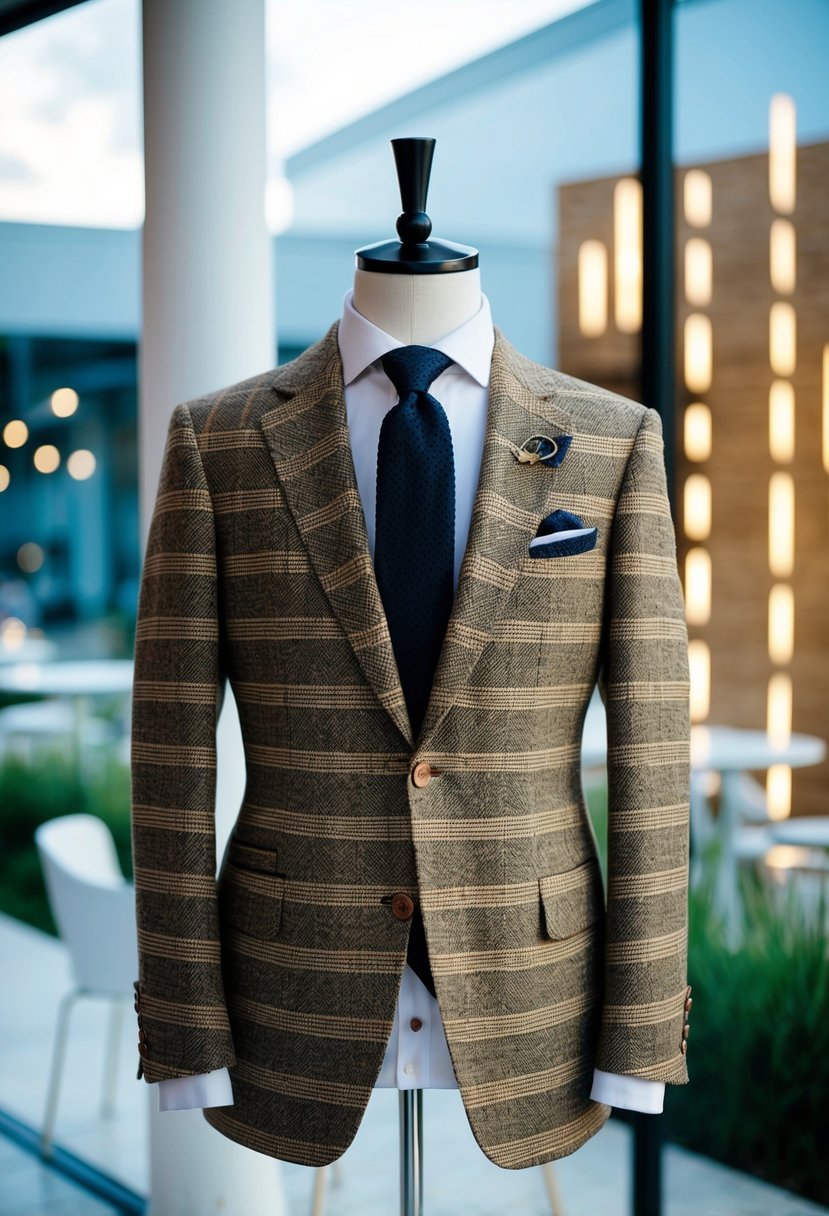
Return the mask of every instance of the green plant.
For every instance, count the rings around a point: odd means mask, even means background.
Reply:
[[[781,897],[761,871],[741,871],[740,884],[744,913],[740,948],[732,951],[725,943],[722,922],[713,910],[712,893],[716,854],[704,859],[704,879],[691,890],[689,901],[689,980],[694,1000],[689,1047],[689,1085],[671,1088],[666,1102],[667,1136],[678,1143],[821,1203],[829,1202],[829,1178],[825,1158],[826,1101],[829,1094],[829,950],[827,946],[825,888],[816,910],[806,914],[792,882]]]

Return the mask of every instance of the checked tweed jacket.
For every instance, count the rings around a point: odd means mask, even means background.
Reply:
[[[324,1166],[345,1152],[357,1132],[383,1059],[405,961],[412,900],[421,907],[439,1006],[465,1112],[480,1149],[497,1166],[518,1170],[571,1154],[604,1126],[612,1108],[588,1098],[594,1068],[677,1084],[688,1082],[683,1031],[686,993],[690,721],[687,633],[666,484],[661,421],[655,410],[527,359],[495,328],[486,435],[467,548],[424,722],[413,737],[370,556],[351,452],[335,321],[323,337],[291,362],[173,409],[140,587],[132,713],[132,835],[139,951],[140,1066],[147,1082],[229,1067],[235,1103],[202,1111],[218,1132],[258,1152],[307,1166]],[[217,872],[214,810],[217,718],[228,684],[238,705],[248,774],[243,799]],[[608,721],[608,871],[605,885],[581,783],[580,758],[583,718],[598,679]],[[599,529],[595,549],[539,561],[527,549],[545,515],[561,507]],[[530,434],[573,436],[559,467],[520,463],[514,453]],[[412,562],[428,563],[429,550],[411,552]]]

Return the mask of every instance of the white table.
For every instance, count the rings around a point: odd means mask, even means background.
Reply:
[[[83,774],[82,740],[83,724],[91,698],[97,696],[126,695],[132,688],[134,663],[132,659],[91,659],[47,662],[24,662],[0,667],[0,691],[72,698],[75,708],[75,725],[73,745],[76,774],[80,781]]]
[[[829,816],[801,816],[796,818],[776,822],[771,829],[772,834],[780,843],[803,847],[817,847],[829,849]]]
[[[776,764],[799,767],[820,763],[826,757],[827,743],[819,737],[794,733],[783,743],[778,743],[765,730],[698,724],[691,729],[691,765],[693,770],[718,772],[721,780],[719,812],[717,830],[722,845],[720,863],[714,894],[717,906],[724,917],[728,942],[733,947],[738,946],[740,934],[739,916],[738,859],[734,845],[736,833],[740,825],[739,802],[739,778],[747,770],[766,769]]]

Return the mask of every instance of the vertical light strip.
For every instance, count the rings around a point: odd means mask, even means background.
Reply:
[[[690,539],[703,540],[709,537],[711,530],[712,507],[711,498],[711,483],[709,477],[701,473],[693,473],[686,478],[684,486],[684,505],[683,510],[686,534]]]
[[[710,243],[705,239],[697,237],[688,240],[685,247],[684,271],[686,300],[694,307],[703,307],[711,303],[712,287],[712,251]]]
[[[690,685],[691,692],[690,701],[690,714],[692,722],[699,722],[704,720],[710,712],[710,653],[706,641],[697,638],[689,640],[688,647]]]
[[[792,771],[790,766],[785,764],[775,764],[768,768],[766,786],[766,800],[769,815],[771,819],[778,820],[789,817],[791,812],[792,796]]]
[[[781,665],[791,662],[794,650],[794,597],[792,587],[785,583],[775,583],[769,592],[769,608],[768,651],[772,662]]]
[[[712,581],[711,558],[708,550],[700,546],[693,546],[687,553],[685,563],[686,611],[686,620],[688,624],[701,625],[707,624],[710,619],[711,609],[711,589]]]
[[[770,388],[769,397],[769,452],[773,460],[782,463],[791,463],[794,457],[795,445],[795,402],[793,386],[788,380],[774,380]]]
[[[613,198],[614,242],[614,290],[616,327],[622,332],[635,333],[641,329],[642,319],[642,191],[641,184],[636,178],[622,178],[615,184]]]
[[[772,474],[769,484],[769,502],[768,511],[769,533],[769,568],[776,577],[786,577],[792,574],[794,562],[794,481],[790,474],[779,471]]]
[[[712,377],[712,328],[710,318],[702,313],[691,313],[686,318],[684,332],[684,349],[685,379],[688,389],[694,393],[703,393],[710,388]]]
[[[772,221],[770,233],[769,259],[771,283],[775,291],[782,295],[792,294],[795,289],[796,279],[796,233],[792,221],[778,217]]]
[[[782,93],[772,95],[769,111],[769,194],[772,205],[777,212],[787,215],[794,211],[796,199],[796,124],[795,103],[790,95]]]
[[[710,226],[712,219],[712,182],[709,174],[703,170],[697,169],[691,169],[685,173],[683,181],[683,205],[686,222],[691,226],[700,228]]]
[[[605,245],[600,240],[590,239],[581,243],[578,253],[578,304],[579,326],[581,333],[588,337],[596,337],[606,332],[608,316],[608,257]]]
[[[683,374],[686,387],[694,394],[705,394],[711,386],[713,371],[713,338],[710,318],[702,312],[692,311],[685,319],[683,337]],[[712,611],[712,566],[710,550],[697,543],[688,550],[685,563],[686,621],[689,626],[703,626],[709,623]],[[694,235],[686,241],[684,259],[684,290],[686,303],[695,311],[711,305],[713,293],[713,253],[710,241]],[[710,536],[712,515],[711,479],[707,471],[688,475],[683,490],[683,517],[685,534],[690,540],[703,541]],[[700,229],[710,227],[713,210],[713,189],[710,174],[700,168],[685,172],[683,180],[683,203],[685,219],[690,227]],[[702,638],[691,638],[689,642],[692,721],[704,721],[710,710],[711,684],[711,658],[709,645]],[[712,419],[710,406],[703,401],[696,401],[686,407],[684,418],[684,447],[686,459],[698,463],[710,460],[712,452]]]
[[[684,416],[684,442],[685,454],[688,459],[695,462],[700,462],[710,458],[712,449],[712,420],[710,407],[702,402],[694,402],[686,408]]]
[[[791,739],[792,695],[791,676],[786,672],[775,672],[769,682],[766,729],[776,747],[786,746]]]
[[[769,108],[769,198],[777,215],[772,222],[769,239],[769,271],[771,286],[778,296],[793,296],[796,284],[796,232],[792,221],[784,217],[793,214],[796,201],[796,116],[794,100],[789,94],[773,94]],[[774,463],[792,463],[794,458],[796,417],[794,388],[789,379],[795,372],[797,360],[797,319],[794,304],[788,300],[777,299],[772,303],[769,318],[769,364],[776,378],[769,388],[769,444]],[[774,471],[770,479],[768,503],[769,517],[769,568],[777,578],[790,578],[794,570],[795,484],[790,472]],[[794,591],[789,583],[777,583],[770,592],[768,610],[768,652],[773,663],[791,664],[794,644]],[[792,680],[790,671],[774,671],[767,687],[767,731],[777,745],[789,741],[792,713]],[[791,815],[792,768],[780,763],[769,768],[766,778],[767,805],[772,819]]]
[[[796,367],[796,316],[794,307],[789,302],[777,301],[772,304],[770,311],[769,342],[769,355],[771,368],[777,376],[792,376]]]

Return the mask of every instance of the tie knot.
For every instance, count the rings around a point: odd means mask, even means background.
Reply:
[[[407,345],[387,351],[381,359],[384,370],[401,398],[408,392],[426,392],[436,377],[454,362],[449,356],[436,348],[420,345]]]

